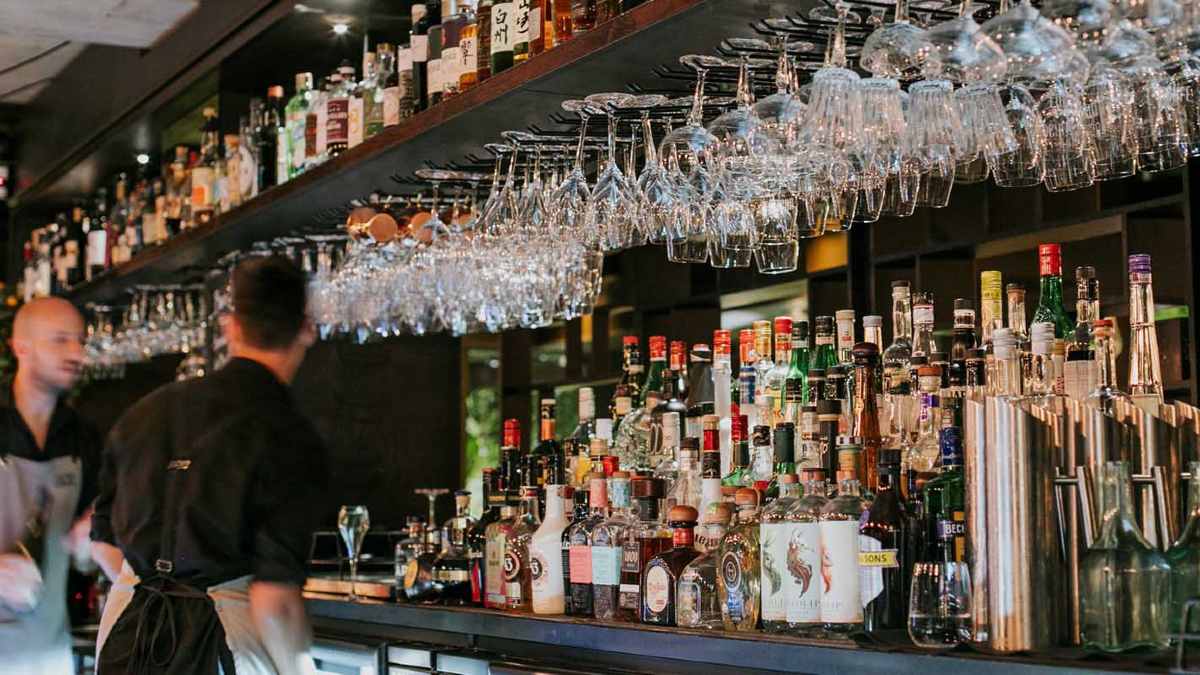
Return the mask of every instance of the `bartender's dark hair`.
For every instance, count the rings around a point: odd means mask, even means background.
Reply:
[[[233,274],[233,299],[234,315],[248,344],[261,349],[282,349],[292,344],[302,329],[306,315],[307,281],[304,272],[290,259],[278,256],[248,259],[238,265]]]

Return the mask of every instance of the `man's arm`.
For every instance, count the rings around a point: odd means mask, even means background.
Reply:
[[[110,580],[116,582],[123,564],[123,555],[116,544],[111,522],[111,512],[116,490],[116,471],[115,458],[118,451],[118,427],[111,433],[101,456],[100,467],[97,478],[97,494],[91,516],[90,536],[92,540],[91,549],[92,557]]]
[[[98,564],[110,581],[116,581],[120,573],[124,561],[122,552],[116,547],[107,543],[94,540],[91,544],[91,554],[94,561]]]
[[[291,584],[255,581],[249,585],[250,612],[264,646],[280,675],[307,675],[311,673],[309,653],[311,635],[299,587]]]

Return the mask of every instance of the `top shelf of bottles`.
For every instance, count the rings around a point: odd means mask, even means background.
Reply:
[[[406,175],[430,162],[458,161],[507,129],[522,129],[540,122],[564,100],[600,91],[625,91],[631,82],[656,83],[655,66],[673,62],[680,54],[713,47],[739,26],[747,26],[760,14],[756,3],[743,0],[648,0],[642,4],[576,37],[377,133],[360,144],[282,184],[270,188],[203,225],[182,232],[160,245],[146,248],[129,261],[115,266],[74,289],[69,296],[79,302],[110,301],[134,285],[171,281],[183,270],[212,263],[225,253],[311,225],[319,214],[342,208],[351,200],[394,188],[393,175]]]

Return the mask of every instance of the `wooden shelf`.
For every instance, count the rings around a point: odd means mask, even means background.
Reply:
[[[70,297],[79,302],[110,300],[134,284],[166,281],[185,268],[212,263],[224,253],[313,224],[316,215],[378,190],[391,190],[396,186],[390,177],[395,173],[408,174],[428,161],[455,161],[498,138],[501,131],[545,123],[563,100],[603,91],[624,91],[632,81],[651,86],[662,86],[653,68],[664,63],[675,63],[681,54],[711,51],[724,38],[740,30],[749,33],[749,24],[765,10],[750,0],[648,0],[644,4],[561,45],[374,136],[358,146],[280,186],[272,187],[206,226],[190,230],[77,288]]]

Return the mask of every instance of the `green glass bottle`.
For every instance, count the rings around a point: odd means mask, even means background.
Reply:
[[[1032,323],[1049,322],[1055,324],[1055,338],[1064,339],[1073,334],[1074,327],[1072,322],[1068,319],[1063,304],[1063,282],[1061,272],[1061,250],[1059,244],[1041,244],[1038,248],[1040,273],[1041,277],[1040,282],[1038,305],[1032,319]]]
[[[636,405],[640,407],[644,406],[646,393],[651,391],[661,393],[664,387],[667,370],[667,345],[665,336],[657,335],[649,338],[650,363],[646,378]]]
[[[834,324],[833,317],[825,316],[817,316],[815,323],[815,346],[816,352],[813,358],[812,367],[826,371],[839,363],[834,346]]]
[[[1200,462],[1191,462],[1189,468],[1192,478],[1188,484],[1188,505],[1190,516],[1179,538],[1166,553],[1171,569],[1171,607],[1169,615],[1170,633],[1174,635],[1180,632],[1184,608],[1188,599],[1200,596]],[[1193,610],[1192,619],[1187,627],[1188,633],[1200,631],[1200,614]]]
[[[966,562],[965,498],[965,482],[963,468],[962,432],[960,427],[948,426],[939,430],[939,443],[942,467],[941,472],[924,486],[923,499],[928,519],[927,531],[933,539],[925,551],[931,562]]]
[[[779,496],[779,476],[796,474],[796,466],[794,460],[795,434],[795,425],[790,422],[783,422],[776,426],[773,431],[774,471],[765,494],[765,502],[771,502]]]
[[[752,486],[753,482],[749,467],[750,459],[750,453],[748,433],[748,419],[746,415],[735,415],[731,422],[731,436],[733,449],[732,464],[731,470],[721,480],[722,487],[728,487],[739,488]]]
[[[786,377],[785,387],[791,386],[791,382],[795,381],[801,393],[801,405],[807,404],[807,375],[809,367],[810,353],[807,321],[797,321],[793,324],[792,333],[792,345],[790,362]]]
[[[1081,589],[1080,593],[1082,642],[1085,649],[1109,652],[1119,652],[1137,648],[1163,649],[1169,645],[1168,616],[1171,608],[1170,599],[1171,570],[1166,556],[1144,539],[1133,513],[1132,487],[1127,462],[1106,462],[1101,471],[1101,498],[1097,506],[1103,516],[1100,535],[1081,559]]]

